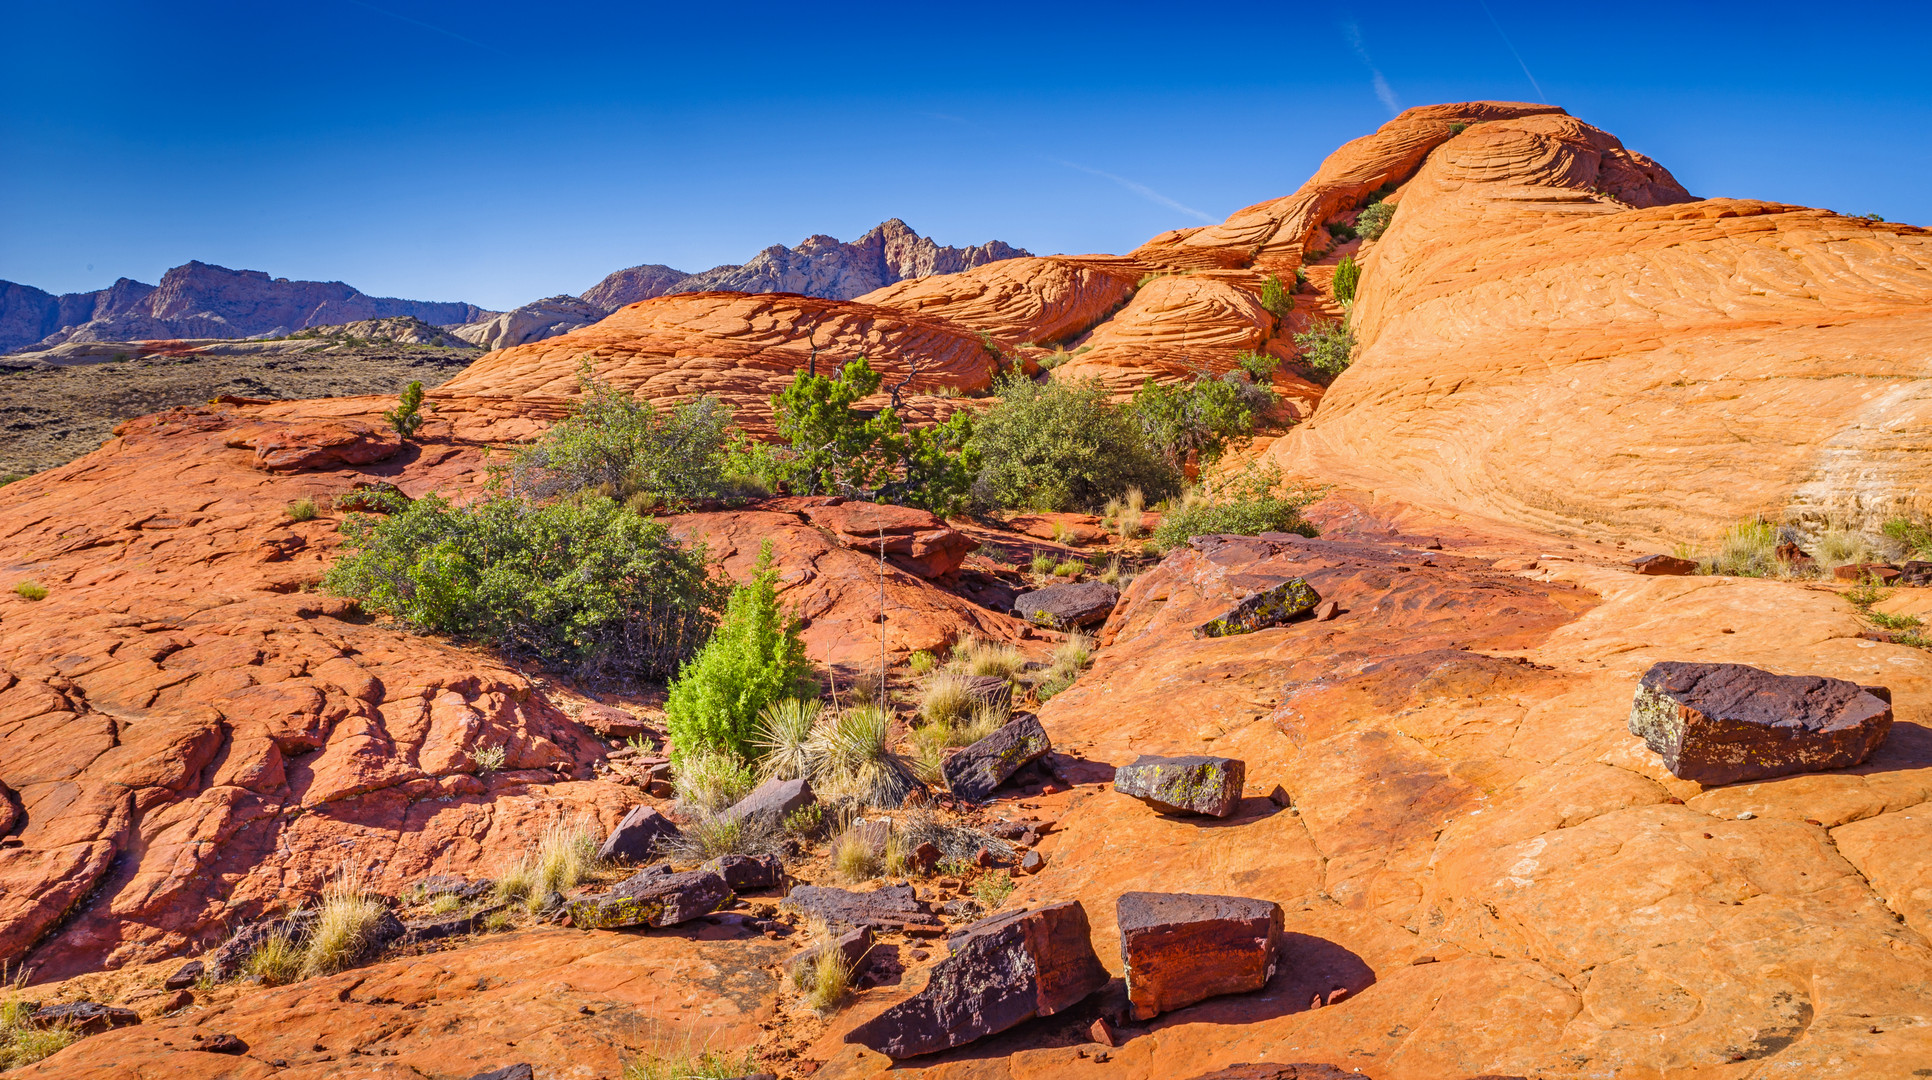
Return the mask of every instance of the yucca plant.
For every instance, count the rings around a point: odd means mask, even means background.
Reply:
[[[877,705],[852,707],[819,724],[808,743],[812,776],[821,779],[827,791],[849,795],[875,806],[898,806],[917,784],[908,763],[889,748],[890,715]]]
[[[767,706],[761,713],[752,744],[761,751],[757,772],[761,779],[790,780],[808,774],[810,762],[806,746],[822,714],[823,706],[819,701],[792,697],[782,699]]]

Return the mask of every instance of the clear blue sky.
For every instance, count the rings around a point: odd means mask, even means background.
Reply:
[[[555,292],[580,292],[617,267],[657,261],[694,272],[821,231],[847,240],[892,215],[947,244],[1002,239],[1039,252],[1126,251],[1148,237],[1292,191],[1336,144],[1373,129],[1401,106],[1466,99],[1550,100],[1661,161],[1695,194],[1761,197],[1932,224],[1931,5],[1676,4],[1665,8],[1470,0],[1414,4],[897,4],[886,6],[730,3],[519,5],[479,0],[294,0],[289,3],[0,1],[0,277],[60,292],[102,287],[121,275],[152,282],[168,267],[192,258],[289,277],[343,280],[370,293],[508,307]]]

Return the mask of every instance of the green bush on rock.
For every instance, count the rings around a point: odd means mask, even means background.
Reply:
[[[484,641],[576,671],[642,678],[665,678],[706,639],[723,593],[711,580],[701,551],[680,544],[661,526],[604,497],[588,494],[545,505],[502,494],[462,508],[433,493],[379,519],[354,513],[344,522],[345,554],[329,569],[324,587],[339,595],[360,597],[366,610],[393,616],[419,630]]]
[[[1194,536],[1222,533],[1254,536],[1264,532],[1286,532],[1312,537],[1318,532],[1300,516],[1302,508],[1318,500],[1326,489],[1301,487],[1283,488],[1281,474],[1274,466],[1251,465],[1238,474],[1201,485],[1166,510],[1152,538],[1155,545],[1165,550],[1184,544]]]
[[[1150,441],[1130,411],[1110,403],[1108,391],[1096,380],[1036,382],[1013,375],[1000,381],[995,389],[1002,401],[979,419],[967,446],[979,455],[980,465],[973,489],[974,500],[984,506],[1049,511],[1097,509],[1132,488],[1139,488],[1150,498],[1158,499],[1179,490],[1181,476]]]
[[[765,545],[751,581],[732,589],[723,616],[711,638],[671,683],[665,708],[674,757],[679,758],[705,747],[729,753],[744,762],[756,758],[760,715],[770,706],[788,697],[815,698],[816,690],[795,621],[779,607],[776,588],[777,576],[769,543]]]

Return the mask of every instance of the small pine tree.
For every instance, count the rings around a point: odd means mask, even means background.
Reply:
[[[1356,295],[1360,279],[1360,267],[1351,256],[1344,256],[1337,264],[1332,281],[1332,287],[1335,297],[1343,303],[1352,303]]]
[[[671,683],[665,708],[674,757],[679,758],[707,747],[730,753],[743,761],[753,759],[760,714],[770,705],[788,697],[816,696],[797,625],[778,604],[771,544],[767,540],[762,547],[752,580],[731,591],[724,615],[712,637]]]
[[[424,400],[424,389],[421,381],[411,381],[401,394],[398,408],[384,413],[384,417],[389,421],[400,437],[407,439],[413,437],[423,422],[421,412]]]
[[[1260,296],[1260,304],[1278,320],[1285,319],[1294,306],[1294,301],[1291,290],[1286,287],[1278,275],[1271,274],[1263,281]]]

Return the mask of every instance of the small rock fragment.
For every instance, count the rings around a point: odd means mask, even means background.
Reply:
[[[656,853],[661,843],[680,834],[678,826],[651,807],[640,805],[629,810],[599,848],[598,857],[603,860],[637,864],[649,861]]]
[[[1129,892],[1118,898],[1117,911],[1128,996],[1135,1018],[1143,1020],[1218,995],[1259,990],[1274,974],[1283,921],[1281,908],[1271,901],[1225,896]]]
[[[942,858],[944,852],[931,842],[927,840],[914,849],[911,858],[912,870],[921,875],[930,874]]]
[[[734,854],[721,856],[706,863],[700,868],[720,875],[732,890],[773,888],[780,884],[784,875],[784,866],[778,856],[769,854],[747,856]]]
[[[1096,1018],[1089,1030],[1090,1038],[1095,1042],[1108,1047],[1115,1047],[1119,1045],[1113,1030],[1105,1017]]]
[[[245,1042],[235,1035],[228,1033],[219,1033],[211,1035],[197,1035],[193,1037],[196,1044],[193,1049],[209,1053],[236,1055],[245,1054],[249,1048]]]
[[[164,980],[163,987],[168,990],[180,990],[192,988],[203,976],[205,967],[202,961],[194,960],[185,964]]]
[[[1340,613],[1339,603],[1331,599],[1323,601],[1313,609],[1313,619],[1317,622],[1323,622],[1332,620]]]
[[[1889,690],[1825,677],[1780,675],[1739,664],[1716,664],[1664,661],[1652,666],[1639,683],[1627,724],[1631,733],[1642,737],[1672,775],[1710,786],[1853,766],[1864,762],[1886,737],[1893,719]]]
[[[1292,805],[1292,798],[1283,786],[1278,784],[1273,788],[1268,797],[1271,802],[1278,807],[1285,809]]]
[[[972,925],[950,941],[950,955],[932,969],[926,989],[851,1030],[844,1038],[898,1060],[949,1049],[1007,1029],[1036,1016],[1052,1015],[1074,1005],[1107,983],[1109,976],[1092,949],[1088,917],[1078,901],[1001,914]]]
[[[1652,554],[1635,559],[1631,565],[1638,574],[1649,576],[1681,576],[1693,574],[1698,566],[1693,561],[1662,554]]]
[[[1021,859],[1018,867],[1020,871],[1028,875],[1036,874],[1045,868],[1046,861],[1043,855],[1035,850],[1028,850]]]
[[[1285,624],[1289,620],[1314,608],[1321,598],[1302,578],[1293,578],[1265,591],[1249,596],[1227,612],[1195,629],[1192,635],[1198,638],[1241,635]]]
[[[1037,718],[1029,715],[1012,721],[980,740],[956,753],[943,764],[942,771],[951,792],[957,797],[975,802],[985,800],[1003,783],[1023,766],[1040,758],[1051,750],[1050,740]]]
[[[1116,770],[1114,788],[1168,814],[1192,813],[1224,818],[1231,816],[1238,807],[1245,781],[1245,763],[1237,759],[1200,755],[1169,757],[1143,755],[1131,764]]]
[[[1849,564],[1836,567],[1832,573],[1837,581],[1854,582],[1875,581],[1880,584],[1890,584],[1901,576],[1901,572],[1898,568],[1883,564]]]

